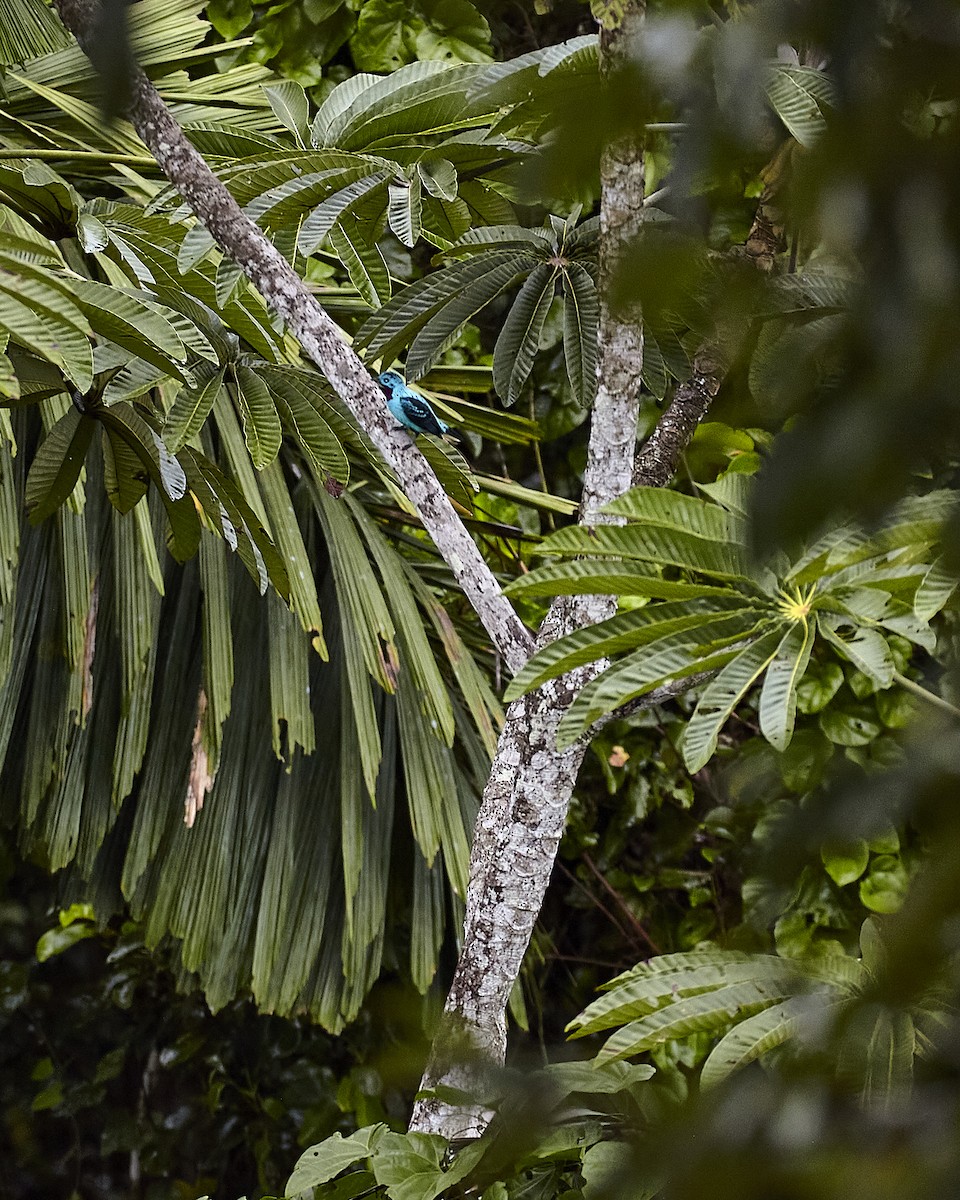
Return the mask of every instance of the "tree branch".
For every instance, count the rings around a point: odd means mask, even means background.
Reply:
[[[696,355],[691,377],[677,386],[673,398],[651,434],[637,455],[634,465],[634,485],[663,487],[672,479],[680,462],[680,458],[719,390],[721,382],[721,370],[719,364],[710,352],[704,349]]]
[[[269,305],[284,320],[307,354],[328,380],[398,476],[400,483],[511,672],[516,672],[529,657],[533,642],[427,463],[408,435],[390,417],[381,391],[335,325],[276,248],[246,215],[188,140],[142,69],[134,68],[129,118],[163,171],[227,255],[239,265]],[[55,0],[57,11],[88,57],[96,59],[96,45],[91,33],[99,7],[98,0]]]
[[[503,1065],[506,1047],[506,1008],[549,884],[573,789],[590,738],[585,736],[562,752],[557,749],[558,724],[578,691],[604,668],[595,662],[550,681],[510,705],[480,809],[473,842],[462,951],[420,1088],[427,1093],[441,1085],[477,1094],[487,1073]],[[622,523],[600,509],[631,486],[640,393],[643,343],[639,312],[615,313],[607,301],[609,283],[639,229],[640,198],[643,194],[643,146],[639,141],[623,140],[607,147],[601,163],[600,310],[597,396],[593,408],[580,512],[581,524]],[[481,1105],[454,1105],[429,1093],[416,1101],[410,1129],[439,1133],[451,1139],[480,1137],[491,1116]],[[538,648],[579,627],[604,619],[616,610],[615,596],[563,596],[553,602],[537,638]],[[603,69],[615,69],[643,21],[643,5],[629,5],[618,28],[601,32]]]

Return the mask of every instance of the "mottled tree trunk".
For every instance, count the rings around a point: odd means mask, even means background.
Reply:
[[[483,1086],[484,1077],[504,1064],[506,1046],[506,1008],[548,886],[576,780],[589,741],[586,737],[562,752],[556,746],[558,724],[578,690],[604,666],[593,663],[541,687],[510,705],[476,824],[462,951],[421,1086],[424,1092],[441,1085],[469,1092]],[[640,229],[644,181],[642,135],[638,129],[637,139],[608,145],[601,162],[600,313],[597,395],[592,417],[579,521],[587,525],[619,521],[599,510],[632,486],[643,347],[641,324],[637,313],[612,311],[609,284]],[[480,1137],[491,1115],[480,1105],[456,1105],[427,1094],[415,1106],[410,1128],[459,1139]],[[537,637],[538,648],[568,632],[614,615],[616,598],[596,595],[560,598],[552,606]],[[642,22],[642,6],[629,9],[618,28],[601,33],[603,70],[612,71]]]

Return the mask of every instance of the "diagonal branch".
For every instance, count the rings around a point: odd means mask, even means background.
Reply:
[[[672,400],[661,416],[655,428],[636,456],[633,481],[635,485],[663,487],[670,482],[676,472],[682,454],[709,408],[721,385],[721,367],[709,350],[702,349],[695,358],[691,377],[677,386]]]
[[[138,66],[133,72],[129,118],[165,174],[222,248],[242,269],[275,313],[280,315],[315,365],[321,370],[399,478],[403,490],[415,506],[426,528],[511,672],[516,672],[531,654],[532,640],[457,514],[429,465],[406,433],[390,417],[379,388],[333,322],[271,242],[247,216],[189,141],[143,71]],[[55,0],[57,11],[88,57],[96,59],[95,21],[99,10],[99,0]]]

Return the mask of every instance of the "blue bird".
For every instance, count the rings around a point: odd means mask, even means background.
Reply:
[[[426,433],[441,437],[449,431],[448,424],[439,419],[426,399],[411,390],[397,372],[388,371],[379,375],[379,382],[385,393],[389,410],[403,426],[414,433]]]

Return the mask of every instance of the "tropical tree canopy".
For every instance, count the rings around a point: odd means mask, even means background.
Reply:
[[[0,1037],[0,1189],[17,1195],[270,1196],[694,1197],[845,1196],[866,1183],[879,1198],[949,1195],[960,1159],[956,1135],[957,629],[958,13],[935,0],[892,5],[580,0],[324,0],[104,2],[81,48],[64,26],[73,0],[5,0],[0,16]],[[490,1130],[464,1149],[407,1117],[460,948],[472,938],[484,831],[511,837],[529,792],[485,816],[524,705],[553,704],[556,730],[543,757],[587,756],[560,801],[560,856],[542,840],[550,889],[510,1003],[511,1069],[442,1079],[419,1099],[481,1113]],[[371,378],[395,370],[453,433],[415,437],[427,477],[536,646],[517,671],[471,602],[462,575],[371,427],[204,222],[184,181],[164,176],[135,119],[136,63],[228,193],[324,308]],[[593,511],[588,491],[610,416],[627,405],[633,481]]]

